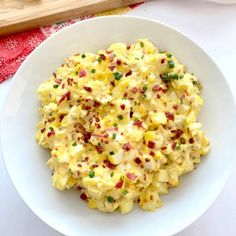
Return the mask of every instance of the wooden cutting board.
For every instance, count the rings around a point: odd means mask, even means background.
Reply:
[[[140,2],[144,2],[146,0],[0,0],[0,36],[3,35],[21,31],[28,30],[34,28],[52,23],[59,22],[78,17],[80,16],[92,14],[121,7]]]

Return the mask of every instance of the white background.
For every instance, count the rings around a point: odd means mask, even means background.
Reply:
[[[197,0],[160,0],[146,3],[127,14],[149,17],[168,24],[180,31],[186,34],[199,44],[211,55],[222,70],[226,77],[236,99],[236,75],[235,71],[236,65],[236,5],[224,5]],[[0,158],[0,235],[5,236],[61,236],[42,222],[31,212],[20,198],[11,183],[5,168],[2,158]],[[236,206],[235,202],[236,198],[236,170],[231,175],[223,192],[209,210],[203,216],[190,226],[181,232],[176,236],[236,236]],[[1,108],[11,80],[8,80],[0,85],[0,108]],[[14,148],[13,142],[12,146]]]

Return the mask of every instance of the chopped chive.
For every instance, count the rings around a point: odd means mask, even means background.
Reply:
[[[113,177],[114,176],[114,172],[111,172],[110,177]]]
[[[114,155],[115,154],[114,151],[109,152],[110,155]]]
[[[161,78],[164,83],[166,83],[170,82],[170,78],[167,73],[163,73]]]
[[[127,188],[126,190],[125,188],[122,193],[124,194],[122,195],[126,195],[128,192]]]
[[[174,61],[170,60],[169,59],[168,64],[169,68],[174,68],[175,65]]]
[[[145,92],[148,88],[148,86],[146,85],[145,86],[144,84],[143,89]]]
[[[123,120],[123,116],[122,115],[118,115],[117,117],[119,120]]]
[[[167,53],[167,58],[171,58],[173,56],[171,54]]]
[[[58,84],[54,84],[53,87],[54,89],[55,87],[55,89],[59,87],[59,85]]]
[[[116,139],[116,134],[114,132],[112,135],[112,139]]]
[[[173,80],[178,80],[179,78],[180,77],[176,74],[172,75],[172,77]]]
[[[139,60],[139,58],[135,57],[135,60]]]
[[[193,85],[197,85],[197,81],[192,81]]]
[[[178,150],[180,150],[180,144],[177,144],[175,149]]]
[[[117,72],[113,73],[115,80],[119,81],[122,77],[122,74],[118,73],[120,72]]]
[[[140,46],[143,48],[144,47],[144,43],[142,42],[140,42]]]
[[[124,180],[124,176],[122,176],[124,175],[120,176],[120,180]]]
[[[49,127],[49,128],[52,132],[54,130],[53,127]]]
[[[134,105],[136,106],[138,104],[137,101],[134,101]]]
[[[142,96],[145,98],[148,96],[145,94]]]
[[[73,146],[77,146],[77,143],[75,142],[71,145]]]
[[[102,58],[100,57],[96,60],[100,63],[102,60]]]
[[[89,171],[89,176],[90,178],[94,178],[95,176],[95,172],[92,170]]]
[[[81,57],[84,58],[87,56],[84,54],[82,54]]]
[[[116,123],[114,123],[113,126],[116,127],[119,125]]]
[[[113,203],[114,200],[112,196],[107,196],[107,200],[109,203]]]
[[[96,71],[96,69],[92,69],[91,72],[91,73],[95,73]]]

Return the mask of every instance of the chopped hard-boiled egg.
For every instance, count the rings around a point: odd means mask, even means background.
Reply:
[[[89,53],[77,54],[66,59],[65,64],[56,70],[52,77],[40,85],[37,92],[41,104],[39,109],[40,117],[36,138],[39,144],[43,147],[51,150],[51,157],[48,161],[48,165],[52,172],[52,184],[61,191],[72,188],[77,188],[80,193],[80,198],[88,202],[88,206],[106,212],[111,212],[118,210],[122,213],[126,213],[132,210],[135,202],[143,209],[152,211],[162,206],[160,195],[168,193],[168,188],[179,186],[180,176],[193,170],[196,164],[200,162],[200,157],[209,153],[209,141],[201,129],[202,125],[196,119],[204,101],[200,96],[201,85],[194,75],[185,72],[185,68],[171,53],[158,50],[148,39],[140,39],[133,44],[115,43],[106,49],[99,50],[97,54]]]

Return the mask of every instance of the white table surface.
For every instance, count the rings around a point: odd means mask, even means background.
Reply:
[[[236,96],[236,80],[235,76],[236,52],[236,5],[223,5],[196,0],[160,0],[158,1],[152,1],[141,6],[128,13],[130,15],[135,15],[149,17],[168,24],[185,33],[197,42],[211,55],[222,70]],[[10,180],[4,165],[2,158],[0,160],[0,236],[58,236],[62,235],[56,232],[38,219],[25,204],[17,194]],[[236,206],[235,202],[236,196],[236,170],[231,175],[223,192],[209,210],[194,223],[184,230],[176,235],[178,236],[236,236]],[[0,108],[1,108],[11,80],[8,80],[0,85]]]

